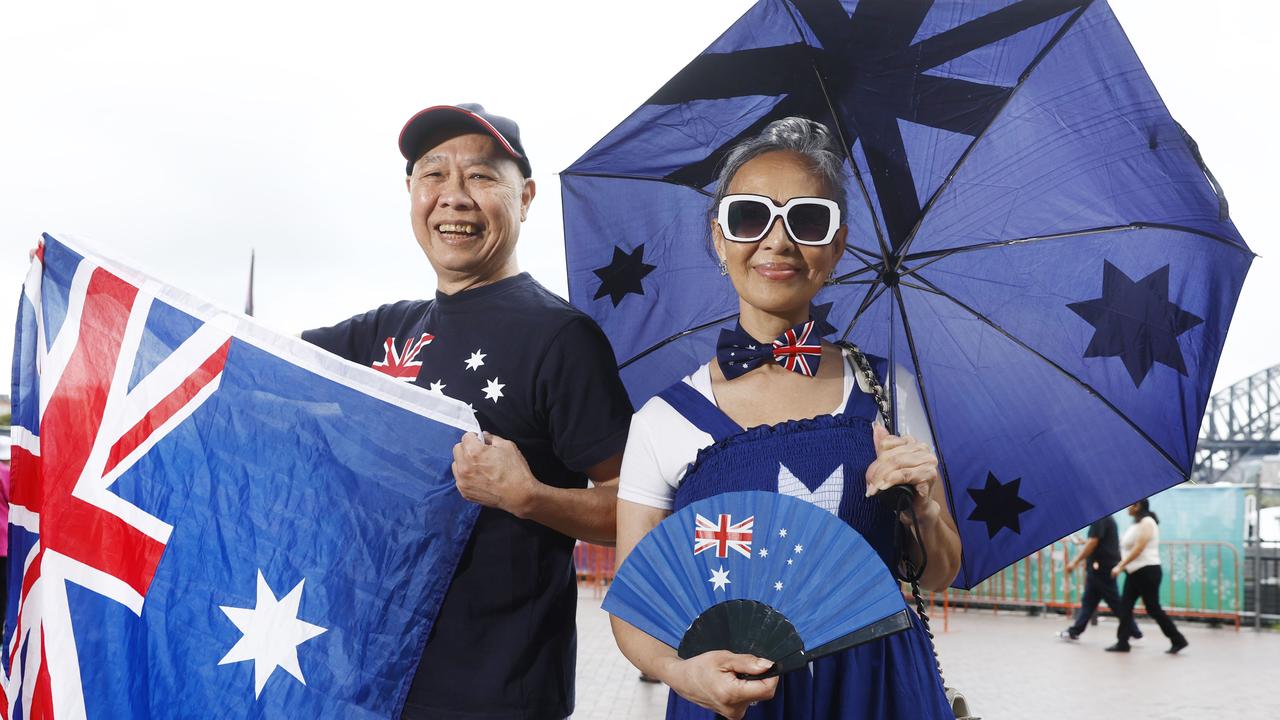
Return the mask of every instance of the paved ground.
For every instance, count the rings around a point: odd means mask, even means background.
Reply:
[[[976,611],[952,611],[949,632],[939,634],[938,645],[949,684],[962,688],[983,720],[1039,720],[1140,717],[1155,720],[1218,718],[1222,720],[1274,720],[1280,717],[1280,632],[1256,633],[1252,630],[1214,629],[1196,623],[1180,625],[1192,645],[1177,657],[1164,654],[1167,644],[1152,621],[1141,622],[1146,636],[1129,655],[1106,653],[1101,649],[1113,641],[1115,626],[1107,617],[1072,644],[1054,637],[1065,624],[1061,616],[1029,617],[1021,613]],[[584,589],[579,604],[579,648],[576,720],[658,720],[664,717],[667,688],[639,682],[635,671],[615,647],[606,617],[590,590]]]

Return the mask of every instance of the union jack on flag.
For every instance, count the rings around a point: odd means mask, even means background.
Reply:
[[[817,360],[820,360],[822,353],[820,338],[810,339],[815,324],[815,320],[808,320],[797,333],[796,328],[790,328],[780,337],[773,342],[773,354],[775,361],[787,369],[808,376],[813,376],[817,367]]]
[[[452,446],[476,422],[463,406],[340,360],[298,340],[269,332],[245,317],[222,312],[132,270],[92,257],[46,235],[27,277],[20,302],[14,374],[10,555],[0,716],[7,719],[234,717],[398,717],[419,654],[470,531],[476,508],[458,495],[449,470]]]
[[[750,517],[733,525],[731,515],[720,514],[715,522],[697,513],[695,520],[694,556],[714,547],[716,558],[727,558],[730,549],[749,559],[753,556],[751,546],[755,516]]]
[[[371,364],[374,369],[403,381],[411,383],[417,379],[423,362],[417,359],[419,352],[434,340],[434,336],[428,333],[424,333],[417,339],[410,337],[405,340],[403,350],[397,349],[396,338],[388,337],[384,342],[385,357],[380,361],[375,361]]]

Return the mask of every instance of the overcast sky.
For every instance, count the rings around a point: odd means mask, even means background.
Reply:
[[[632,3],[585,0],[332,3],[228,0],[219,3],[45,0],[6,4],[0,12],[0,323],[0,377],[8,379],[13,340],[12,317],[27,263],[25,254],[43,231],[88,237],[100,251],[223,306],[242,308],[250,249],[257,252],[257,316],[268,325],[290,332],[328,324],[388,301],[434,293],[434,276],[411,236],[397,135],[408,116],[429,104],[475,101],[519,121],[540,189],[519,241],[520,264],[549,288],[566,295],[557,175],[700,51],[752,4],[747,0],[648,0]],[[1229,198],[1233,219],[1258,257],[1244,289],[1214,386],[1220,388],[1279,361],[1280,271],[1274,263],[1277,150],[1272,52],[1279,4],[1249,0],[1113,0],[1112,5],[1175,118],[1193,135]]]

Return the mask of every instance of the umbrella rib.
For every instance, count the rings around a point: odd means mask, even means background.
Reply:
[[[597,177],[595,178],[632,180],[658,182],[687,188],[695,191],[707,197],[713,197],[713,194],[701,188],[675,181],[665,177],[658,177],[619,173],[605,173],[585,171],[566,171],[558,173],[562,176]]]
[[[994,241],[959,247],[916,253],[904,257],[904,261],[928,259],[928,262],[902,272],[915,272],[931,264],[954,254],[1054,240],[1090,235],[1116,232],[1150,230],[1168,230],[1196,235],[1218,242],[1244,253],[1256,256],[1253,252],[1222,236],[1195,228],[1174,224],[1138,221],[1125,225],[1102,226],[1039,236],[1031,236],[1013,239]]]
[[[916,379],[916,383],[929,427],[933,447],[937,454],[939,467],[952,517],[956,524],[958,533],[957,507],[942,449],[935,430],[935,425],[930,407],[929,398],[925,388],[924,376],[900,289],[894,287],[894,293],[902,320],[903,331],[906,338]],[[962,541],[961,546],[961,572],[966,580],[970,577],[966,552]],[[896,389],[896,370],[892,366],[889,371],[895,374],[894,385]],[[890,338],[890,348],[894,346],[893,338]]]
[[[861,315],[883,295],[888,286],[877,282],[873,282],[869,284],[868,291],[858,309],[842,334],[841,339],[846,340]]]
[[[1015,336],[975,309],[951,295],[926,279],[916,276],[918,280],[929,287],[936,294],[950,301],[1018,346],[1037,357],[1066,378],[1084,390],[1108,408],[1154,449],[1185,478],[1190,474],[1140,427],[1094,387]]]
[[[832,102],[815,57],[812,46],[806,45],[809,51],[810,65],[827,107],[835,125],[835,129],[840,138],[841,144],[849,161],[852,175],[855,180],[872,221],[878,245],[884,258],[889,257],[889,251],[879,219],[852,153],[852,146],[847,140],[847,134],[843,123]],[[804,39],[804,34],[790,2],[783,4],[802,42]]]
[[[649,347],[618,365],[619,371],[670,343],[687,336],[714,326],[736,316],[737,312],[688,329],[667,338]]]
[[[943,181],[934,192],[921,210],[919,218],[902,244],[901,253],[905,255],[935,203],[944,193],[979,143],[985,138],[991,127],[1034,71],[1079,19],[1093,4],[1091,0],[1079,8],[1062,26],[1031,61],[1007,96],[999,109],[991,115],[991,120],[971,142]]]

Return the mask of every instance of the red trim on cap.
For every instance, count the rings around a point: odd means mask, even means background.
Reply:
[[[525,157],[513,148],[503,134],[494,126],[485,119],[477,114],[460,107],[448,105],[437,105],[421,110],[410,119],[402,129],[398,141],[398,146],[402,145],[407,131],[419,118],[426,114],[440,110],[448,110],[463,114],[482,125],[493,137],[501,143],[503,147],[512,157],[519,158]]]

